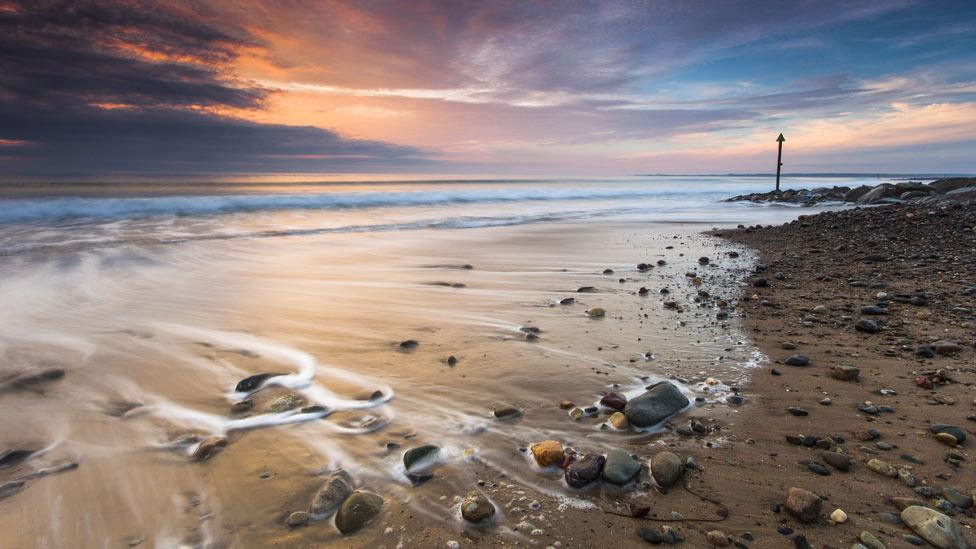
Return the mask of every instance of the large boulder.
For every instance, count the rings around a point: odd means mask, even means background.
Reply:
[[[953,178],[946,178],[937,180],[930,183],[929,187],[933,188],[940,193],[944,193],[961,188],[970,187],[976,187],[976,178],[970,177],[955,177]]]
[[[662,382],[653,386],[643,394],[627,402],[624,412],[631,425],[640,428],[653,426],[665,420],[684,409],[689,404],[689,400],[676,386],[669,382]]]
[[[871,191],[871,187],[863,185],[852,189],[845,194],[843,198],[844,202],[855,202],[857,201],[866,194]]]
[[[887,183],[883,183],[873,188],[862,196],[857,201],[858,204],[871,204],[879,202],[883,199],[888,198],[897,198],[901,193],[897,186]]]

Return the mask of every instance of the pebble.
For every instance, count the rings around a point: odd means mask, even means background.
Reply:
[[[712,546],[719,547],[726,547],[730,545],[730,542],[728,537],[725,533],[718,530],[712,530],[706,533],[706,539]]]
[[[602,455],[588,454],[580,457],[574,460],[566,467],[565,480],[570,487],[577,488],[581,488],[594,481],[599,478],[606,459]]]
[[[505,420],[518,418],[522,416],[523,412],[519,409],[514,407],[508,406],[501,407],[493,409],[493,414],[496,419]]]
[[[227,443],[227,439],[219,436],[211,436],[201,441],[194,451],[191,457],[196,461],[203,461],[208,459],[225,447]]]
[[[830,474],[829,470],[826,467],[819,463],[814,461],[807,462],[807,467],[810,471],[822,476],[826,476]]]
[[[858,379],[859,375],[859,370],[857,367],[850,365],[835,365],[831,370],[831,376],[836,379],[844,381],[852,381]]]
[[[891,465],[879,459],[874,458],[868,461],[867,466],[869,469],[879,474],[892,478],[898,478],[898,470]]]
[[[949,433],[955,440],[955,442],[960,444],[966,441],[966,435],[963,430],[953,425],[941,423],[937,423],[930,426],[929,428],[930,432],[937,434],[942,433]]]
[[[542,467],[546,467],[559,464],[563,460],[564,452],[562,444],[558,441],[550,439],[535,443],[530,446],[530,450],[538,465]]]
[[[801,488],[795,487],[791,487],[788,492],[786,503],[786,509],[789,514],[802,522],[810,522],[816,519],[819,515],[822,504],[822,500],[817,494]]]
[[[842,510],[838,508],[833,511],[829,516],[830,520],[837,524],[841,524],[845,523],[848,519],[847,513]]]
[[[383,500],[380,496],[366,492],[356,491],[347,498],[338,509],[335,520],[336,528],[343,534],[349,534],[358,531],[377,515],[378,515],[383,504]]]
[[[482,525],[488,522],[496,514],[496,509],[493,503],[484,495],[476,491],[471,491],[465,496],[460,505],[461,514],[463,519],[471,524]]]
[[[876,333],[880,331],[880,328],[876,321],[866,319],[862,319],[857,321],[855,325],[855,329],[860,332],[871,334]]]
[[[601,318],[606,316],[606,312],[605,309],[599,307],[595,307],[585,311],[586,315],[592,318]]]
[[[822,452],[822,458],[832,467],[839,471],[846,472],[850,470],[851,464],[850,459],[843,453],[831,451]]]
[[[332,516],[342,503],[347,498],[353,493],[353,483],[351,478],[345,470],[339,469],[329,477],[315,495],[310,506],[310,511],[315,517],[320,519]]]
[[[868,549],[886,549],[885,544],[878,539],[875,535],[870,532],[866,531],[862,531],[858,537],[859,541]]]
[[[806,366],[810,364],[810,360],[807,356],[801,355],[793,355],[785,360],[785,364],[792,366]]]
[[[619,449],[613,449],[607,454],[605,463],[603,466],[602,476],[605,481],[611,484],[620,485],[624,485],[634,478],[639,472],[641,467],[640,463],[627,452]]]
[[[608,421],[615,429],[622,430],[629,428],[629,423],[627,419],[625,414],[621,412],[615,412],[609,416]]]
[[[288,516],[286,520],[286,524],[290,527],[297,527],[305,524],[309,521],[311,517],[309,513],[304,511],[297,511],[292,513]]]
[[[611,392],[601,398],[600,405],[611,409],[619,411],[623,410],[627,402],[627,398],[619,393]]]
[[[404,453],[403,458],[403,463],[405,468],[409,473],[416,464],[419,468],[427,464],[422,463],[436,458],[439,454],[440,450],[437,446],[431,445],[426,445],[412,448]]]
[[[684,464],[679,456],[669,451],[662,451],[653,456],[650,463],[650,471],[653,479],[659,485],[668,488],[674,486],[680,479],[684,472]]]

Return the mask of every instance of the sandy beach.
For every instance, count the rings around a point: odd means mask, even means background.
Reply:
[[[768,228],[735,229],[735,223],[648,223],[633,220],[562,222],[479,229],[272,235],[118,246],[96,242],[76,256],[42,244],[10,257],[5,278],[5,367],[1,405],[5,418],[0,523],[12,547],[61,546],[63,539],[112,540],[109,546],[302,547],[589,547],[606,540],[623,547],[662,543],[751,547],[847,547],[866,531],[892,548],[912,542],[891,498],[912,497],[950,514],[968,532],[972,484],[968,439],[951,449],[929,429],[943,422],[968,433],[973,413],[973,204],[955,201],[937,205],[903,205],[830,211]],[[816,517],[803,522],[784,510],[790,487],[807,489],[824,498]],[[644,425],[637,402],[666,385],[677,404]],[[337,484],[374,496],[356,496],[369,511],[338,519],[349,497]],[[809,210],[752,208],[770,220],[795,218]],[[889,479],[867,467],[870,459],[885,461],[903,476]],[[877,323],[877,334],[854,329],[861,319]],[[848,517],[842,525],[827,519],[839,507]]]

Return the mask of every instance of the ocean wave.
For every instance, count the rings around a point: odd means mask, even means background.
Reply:
[[[645,189],[635,188],[599,189],[566,188],[560,189],[513,189],[347,193],[278,194],[254,194],[142,197],[71,197],[19,198],[0,201],[0,223],[17,223],[85,218],[111,219],[166,215],[189,216],[284,210],[323,210],[381,207],[424,206],[502,202],[606,200],[658,198],[672,198],[703,195],[703,189]],[[716,190],[710,189],[707,194],[715,194]]]

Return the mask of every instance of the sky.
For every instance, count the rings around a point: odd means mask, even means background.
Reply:
[[[0,0],[0,174],[121,174],[277,172],[610,175],[645,173],[774,172],[777,134],[784,133],[785,172],[976,173],[976,1],[840,1],[538,1],[146,0]]]

